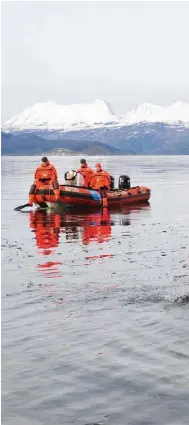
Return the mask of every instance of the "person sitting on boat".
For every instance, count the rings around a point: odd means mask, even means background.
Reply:
[[[84,179],[85,185],[85,187],[88,187],[89,185],[90,180],[93,174],[93,170],[89,167],[85,159],[81,159],[80,162],[81,166],[80,167],[77,171],[77,172],[82,174]]]
[[[96,172],[94,172],[89,183],[89,186],[94,189],[99,190],[102,200],[102,205],[105,207],[107,207],[107,191],[110,190],[111,182],[111,178],[108,172],[102,169],[102,167],[100,163],[95,164]]]
[[[58,177],[56,169],[48,160],[48,158],[44,156],[42,158],[40,166],[36,169],[34,176],[34,184],[31,186],[29,194],[29,203],[32,207],[34,200],[35,202],[35,194],[37,188],[38,190],[41,186],[48,185],[52,185],[55,197],[55,200],[58,200],[60,195],[60,191],[59,186]]]
[[[107,190],[111,189],[110,188],[111,180],[110,176],[108,172],[102,169],[102,167],[100,163],[97,163],[95,166],[96,170],[93,174],[90,180],[90,187],[94,189],[99,189],[102,187],[106,187]]]
[[[65,174],[66,185],[73,186],[80,186],[84,187],[85,185],[84,177],[83,176],[80,172],[76,172],[75,170],[71,170],[66,173]]]

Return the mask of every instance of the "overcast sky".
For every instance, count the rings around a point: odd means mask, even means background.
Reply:
[[[3,122],[27,107],[37,102],[52,100],[61,104],[84,102],[92,102],[97,98],[103,99],[110,103],[116,112],[123,112],[142,102],[150,102],[165,105],[178,100],[189,101],[189,2],[57,2],[5,2],[2,6],[2,118]]]

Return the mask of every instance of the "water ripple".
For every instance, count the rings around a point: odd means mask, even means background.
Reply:
[[[38,158],[16,158],[7,157],[2,160],[2,322],[2,416],[4,425],[76,424],[81,425],[188,425],[189,409],[189,334],[188,304],[189,298],[189,231],[188,220],[189,202],[188,191],[189,181],[187,157],[124,157],[106,158],[106,166],[116,178],[124,168],[134,184],[142,184],[152,187],[152,196],[150,205],[109,212],[104,216],[98,212],[85,214],[67,211],[63,214],[41,210],[17,213],[13,210],[15,206],[26,202],[27,193]],[[65,169],[77,167],[78,157],[55,158],[51,160],[57,167],[60,177]],[[90,162],[92,166],[97,159],[91,157]]]

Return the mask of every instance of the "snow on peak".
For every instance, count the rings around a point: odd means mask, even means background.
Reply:
[[[127,123],[152,122],[175,122],[180,121],[188,123],[189,121],[189,104],[184,102],[178,101],[169,106],[164,107],[159,105],[155,105],[148,103],[144,103],[140,104],[137,108],[132,110],[124,115],[124,118]]]
[[[125,117],[126,121],[130,122],[134,122],[151,121],[151,119],[154,115],[156,113],[160,111],[161,110],[161,106],[155,105],[148,103],[142,103],[136,108],[127,113]]]
[[[38,103],[26,109],[22,112],[9,120],[4,124],[4,128],[11,128],[16,130],[25,129],[48,129],[67,130],[77,128],[91,127],[97,125],[104,125],[111,122],[118,122],[118,118],[110,109],[108,105],[103,100],[97,99],[91,104],[81,104],[59,105],[53,102]]]
[[[171,108],[184,108],[188,107],[188,104],[185,102],[181,101],[177,101],[173,103],[170,107]]]
[[[154,105],[150,103],[142,103],[136,108],[128,112],[123,117],[118,117],[112,110],[109,104],[100,99],[96,99],[92,104],[81,104],[59,105],[51,101],[44,103],[39,103],[27,108],[19,114],[13,117],[4,124],[3,130],[33,130],[38,129],[45,130],[67,130],[65,131],[89,128],[94,128],[115,125],[121,126],[143,122],[165,122],[172,123],[180,121],[184,123],[189,123],[189,104],[184,102],[178,101],[169,106],[164,107],[159,105]]]
[[[153,111],[157,109],[161,107],[160,106],[149,103],[144,103],[140,104],[137,108],[137,111],[141,111],[145,112],[144,111],[148,113],[150,113],[155,112]]]

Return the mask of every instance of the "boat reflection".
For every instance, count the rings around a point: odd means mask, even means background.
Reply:
[[[139,213],[143,209],[149,207],[145,203],[145,206],[138,206],[131,209],[127,207],[112,211],[105,210],[86,214],[77,210],[73,212],[67,211],[63,213],[58,212],[47,209],[38,209],[29,213],[29,225],[35,235],[35,240],[38,251],[42,256],[46,257],[46,261],[37,265],[38,270],[42,271],[46,278],[62,278],[61,268],[62,262],[57,261],[57,256],[54,262],[53,260],[53,254],[62,254],[56,251],[60,244],[60,237],[63,238],[66,243],[82,243],[83,247],[85,247],[92,243],[101,244],[110,241],[112,236],[112,230],[113,226],[129,226],[131,222],[131,217],[134,217],[133,213]],[[100,255],[90,256],[85,257],[85,260],[88,260],[113,256],[113,254],[108,253],[100,253]]]
[[[48,210],[37,210],[30,212],[30,228],[32,228],[35,233],[36,244],[40,252],[44,255],[49,255],[53,253],[59,245],[60,233],[65,235],[65,241],[68,242],[77,241],[75,240],[81,241],[83,245],[87,245],[94,241],[98,243],[102,243],[109,240],[111,236],[111,227],[114,223],[111,221],[111,217],[108,211],[105,211],[101,213],[81,214],[78,215],[69,213],[62,214],[53,212]]]
[[[42,255],[49,255],[56,251],[56,249],[59,245],[60,241],[60,235],[64,234],[66,243],[77,241],[81,241],[83,245],[88,245],[93,242],[98,243],[102,243],[110,241],[112,233],[112,227],[116,225],[127,226],[131,224],[131,213],[135,212],[139,212],[143,209],[149,207],[145,204],[144,206],[140,206],[129,208],[127,207],[111,211],[111,213],[105,209],[101,212],[83,213],[78,210],[73,212],[67,211],[63,213],[49,210],[45,210],[40,209],[30,212],[30,227],[35,233],[36,245]]]
[[[54,214],[50,213],[50,214],[42,210],[30,211],[30,228],[35,232],[36,244],[42,254],[49,255],[53,253],[55,249],[59,246],[59,242],[61,223],[61,218],[60,214]]]

